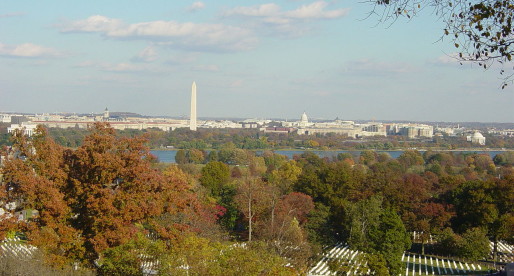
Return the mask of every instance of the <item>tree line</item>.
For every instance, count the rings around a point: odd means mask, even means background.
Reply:
[[[345,135],[330,133],[323,135],[299,135],[295,133],[284,134],[270,133],[265,133],[256,129],[201,129],[194,131],[184,128],[179,128],[168,132],[157,129],[133,130],[119,130],[118,135],[125,137],[137,137],[143,135],[148,139],[147,145],[153,149],[169,148],[182,149],[221,149],[231,142],[236,148],[253,150],[300,149],[337,150],[365,150],[369,149],[380,150],[389,150],[415,148],[450,149],[475,148],[485,147],[490,148],[503,148],[514,149],[514,137],[497,136],[484,133],[486,140],[486,146],[474,145],[467,141],[465,136],[445,136],[423,139],[409,139],[405,136],[391,135],[387,137],[370,137],[363,139],[354,139]],[[65,147],[76,148],[80,146],[89,132],[85,129],[73,128],[64,129],[58,128],[48,128],[48,134],[58,144]],[[9,136],[0,125],[0,145],[10,145]]]

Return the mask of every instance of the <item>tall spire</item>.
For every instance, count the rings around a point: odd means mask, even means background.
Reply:
[[[194,81],[192,85],[191,100],[191,104],[190,123],[190,130],[195,131],[197,130],[196,117],[197,117],[196,110],[196,84]]]

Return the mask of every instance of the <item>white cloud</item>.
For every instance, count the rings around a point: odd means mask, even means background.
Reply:
[[[296,9],[288,11],[281,11],[281,7],[276,4],[272,3],[248,7],[237,7],[225,12],[225,16],[239,16],[262,17],[266,17],[268,21],[275,21],[280,22],[289,21],[292,19],[333,19],[345,16],[348,13],[349,9],[325,10],[330,5],[324,1],[318,1],[307,5],[303,5]]]
[[[168,65],[173,65],[171,66],[180,65],[189,64],[197,60],[198,56],[198,54],[196,53],[183,53],[185,54],[181,54],[173,56],[167,59],[165,62]]]
[[[80,32],[99,33],[106,37],[116,39],[129,39],[144,40],[158,42],[158,45],[165,45],[169,47],[192,51],[236,51],[247,50],[253,48],[257,42],[257,38],[255,38],[251,31],[238,27],[219,24],[194,23],[190,22],[182,23],[174,21],[156,21],[127,24],[117,19],[113,19],[98,15],[85,19],[58,26],[63,33],[73,33]]]
[[[106,71],[115,72],[139,72],[144,71],[144,68],[140,66],[128,63],[119,63],[117,64],[109,64],[103,67],[102,70]]]
[[[428,62],[428,63],[436,65],[450,65],[448,66],[460,65],[460,62],[458,58],[458,54],[454,53],[455,54],[443,55],[438,57],[433,60],[429,61]]]
[[[14,12],[10,13],[0,14],[0,18],[4,18],[17,17],[25,15],[25,13],[19,12]]]
[[[104,32],[108,33],[121,27],[125,25],[121,20],[117,19],[111,19],[104,16],[98,15],[94,15],[86,19],[69,22],[59,25],[60,31],[65,33],[70,32]]]
[[[187,8],[187,11],[190,12],[195,12],[197,11],[205,8],[205,4],[202,2],[194,2],[192,5]]]
[[[99,64],[99,63],[94,62],[90,61],[85,61],[83,62],[82,62],[76,65],[75,67],[83,68],[84,67],[93,67]]]
[[[126,73],[147,72],[152,71],[146,66],[138,64],[126,63],[116,63],[116,64],[104,62],[85,61],[76,65],[75,67],[82,68],[95,68],[102,71],[121,73]]]
[[[349,9],[326,10],[325,9],[328,5],[328,3],[324,1],[318,1],[308,5],[304,5],[295,10],[291,11],[285,13],[285,16],[293,18],[304,19],[332,19],[342,17],[348,14]]]
[[[157,52],[153,46],[148,46],[139,53],[139,54],[132,58],[133,61],[136,62],[151,62],[156,60],[158,55],[157,56]]]
[[[419,69],[411,65],[406,63],[396,62],[385,62],[377,61],[370,59],[361,59],[347,62],[344,69],[345,73],[353,74],[370,75],[377,76],[395,74],[401,74],[415,72],[419,70]]]
[[[225,13],[225,15],[229,16],[236,15],[244,16],[267,17],[279,16],[281,15],[280,6],[277,5],[273,3],[269,3],[271,4],[265,4],[256,6],[248,7],[237,7],[230,10]]]
[[[191,70],[195,71],[212,72],[219,72],[220,70],[218,66],[216,65],[196,65],[191,67]]]
[[[324,1],[317,1],[310,4],[303,5],[293,10],[284,11],[276,4],[272,3],[246,7],[236,7],[225,12],[224,15],[227,17],[236,17],[248,19],[250,24],[254,23],[254,28],[261,32],[272,31],[272,35],[301,36],[311,30],[311,26],[306,23],[318,20],[324,20],[341,18],[348,14],[349,9],[338,9],[328,10],[330,4]]]
[[[38,45],[30,43],[26,43],[17,45],[9,45],[0,43],[0,55],[3,56],[13,57],[30,58],[51,58],[60,57],[64,56],[64,53],[52,48],[45,47]]]
[[[244,82],[243,80],[236,80],[232,82],[231,82],[229,86],[231,88],[238,88],[243,86]]]

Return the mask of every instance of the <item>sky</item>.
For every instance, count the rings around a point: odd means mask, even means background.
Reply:
[[[444,23],[430,9],[424,9],[414,19],[401,18],[394,22],[380,22],[381,14],[368,16],[374,7],[363,1],[302,1],[298,0],[268,1],[187,1],[183,0],[67,1],[14,1],[0,0],[0,112],[52,113],[57,112],[100,113],[107,107],[111,112],[121,111],[153,116],[188,116],[192,81],[197,83],[197,113],[199,117],[280,118],[299,118],[304,111],[312,118],[322,119],[367,120],[514,122],[514,84],[502,90],[499,68],[483,69],[476,65],[467,64],[461,65],[452,57],[456,51],[451,40],[443,36]]]

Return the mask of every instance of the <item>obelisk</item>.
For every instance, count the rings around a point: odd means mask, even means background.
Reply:
[[[197,116],[196,111],[196,84],[194,81],[192,85],[191,100],[191,104],[190,123],[190,130],[195,131],[197,130],[196,119]]]

